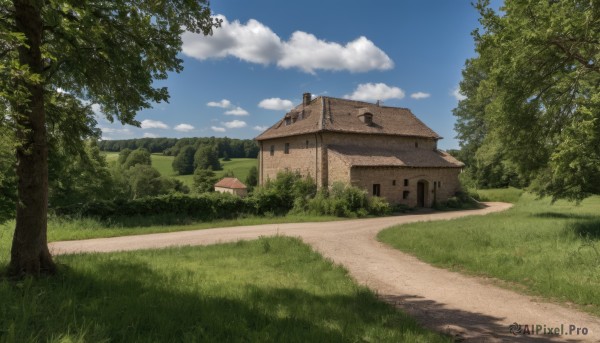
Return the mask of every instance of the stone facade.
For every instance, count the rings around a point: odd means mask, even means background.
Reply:
[[[364,189],[369,194],[383,197],[393,204],[402,204],[412,207],[430,207],[436,201],[441,202],[454,195],[460,188],[458,177],[463,164],[444,152],[437,150],[437,141],[441,138],[421,122],[407,109],[385,107],[348,100],[322,97],[312,100],[305,94],[303,103],[288,113],[283,119],[256,138],[260,144],[259,161],[259,184],[264,184],[267,180],[276,178],[279,171],[293,171],[315,179],[318,187],[327,187],[336,182],[351,184]],[[368,115],[370,119],[368,123],[363,119]]]

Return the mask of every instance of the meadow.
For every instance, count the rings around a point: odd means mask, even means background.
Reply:
[[[500,285],[522,292],[564,302],[575,303],[583,309],[596,315],[600,315],[600,196],[589,197],[579,205],[564,201],[553,203],[548,199],[538,199],[533,195],[514,189],[480,191],[480,195],[484,200],[514,202],[514,207],[507,211],[483,216],[466,217],[454,220],[411,224],[387,229],[379,233],[378,239],[400,250],[407,252],[428,263],[441,267],[469,274],[495,278]]]
[[[189,247],[104,254],[80,254],[54,257],[59,266],[59,274],[49,278],[29,278],[17,282],[0,279],[0,342],[165,342],[172,341],[195,342],[395,342],[452,342],[450,338],[424,329],[408,316],[381,301],[367,288],[357,285],[343,268],[334,265],[297,239],[279,237],[201,247]],[[2,231],[0,238],[0,265],[6,265],[9,235]]]
[[[215,171],[216,177],[223,177],[225,173],[229,171],[233,172],[234,176],[243,182],[245,182],[250,168],[254,166],[258,167],[258,160],[251,158],[236,158],[229,161],[221,161],[224,170]],[[160,172],[164,176],[173,177],[182,181],[186,186],[192,186],[193,182],[193,175],[177,175],[172,168],[172,163],[174,159],[174,156],[168,156],[160,154],[151,154],[152,166]],[[118,156],[118,152],[102,152],[106,157],[108,162],[116,161]]]

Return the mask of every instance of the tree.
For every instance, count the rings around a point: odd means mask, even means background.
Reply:
[[[175,157],[172,163],[173,170],[177,172],[180,175],[189,175],[193,173],[194,169],[194,158],[195,150],[193,146],[187,146],[182,149],[179,152]]]
[[[118,155],[118,160],[117,160],[119,165],[124,165],[126,161],[130,154],[131,154],[132,150],[128,148],[125,148],[120,151]]]
[[[222,169],[218,156],[217,149],[213,146],[207,145],[203,145],[198,148],[195,154],[194,159],[194,169],[211,169],[215,171]]]
[[[149,107],[152,102],[168,101],[168,91],[164,88],[155,88],[153,80],[167,78],[167,72],[182,71],[182,60],[177,57],[181,47],[181,34],[184,30],[207,34],[220,23],[212,17],[206,1],[125,1],[66,1],[0,0],[0,107],[6,107],[11,120],[8,124],[3,119],[0,124],[9,126],[14,130],[17,143],[16,150],[19,205],[16,212],[16,223],[9,268],[9,274],[21,276],[27,274],[54,273],[55,267],[47,247],[48,161],[48,138],[47,125],[52,117],[62,111],[50,111],[50,104],[63,93],[71,95],[71,107],[68,112],[85,113],[84,101],[97,104],[110,121],[117,119],[125,124],[140,125],[134,118],[138,110]],[[65,133],[65,137],[79,140],[82,134],[65,122],[57,129]]]
[[[585,0],[545,1],[530,0],[526,1],[506,0],[501,15],[490,9],[488,0],[480,0],[475,6],[480,12],[483,31],[473,32],[478,56],[467,63],[461,90],[468,98],[460,102],[454,113],[459,115],[459,138],[463,147],[475,147],[478,156],[480,147],[493,147],[494,154],[524,182],[531,180],[532,189],[540,195],[550,195],[555,200],[561,198],[580,200],[592,194],[600,193],[600,123],[600,12],[595,2]]]
[[[213,192],[214,190],[214,185],[217,183],[218,179],[215,174],[211,169],[201,169],[199,168],[195,170],[193,180],[194,191],[198,193]]]
[[[151,166],[152,162],[151,161],[151,155],[149,151],[143,148],[139,148],[132,151],[127,157],[125,161],[122,166],[124,169],[128,169],[138,164],[146,165]]]
[[[257,186],[258,182],[258,170],[256,166],[254,166],[249,169],[249,171],[245,181],[246,186],[247,186],[249,191],[250,191],[255,187]]]

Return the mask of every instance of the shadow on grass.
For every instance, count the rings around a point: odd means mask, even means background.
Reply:
[[[216,295],[202,288],[202,283],[196,280],[188,285],[181,285],[181,277],[156,272],[143,262],[130,263],[96,257],[104,262],[94,263],[92,268],[83,267],[77,270],[61,266],[59,276],[46,279],[28,279],[15,284],[0,280],[0,297],[3,303],[0,312],[0,341],[32,342],[41,340],[54,341],[66,340],[71,341],[164,342],[174,341],[193,342],[327,342],[360,341],[374,326],[394,331],[395,341],[402,340],[405,334],[415,335],[425,342],[430,338],[440,338],[419,328],[415,322],[380,302],[369,291],[359,291],[353,296],[317,296],[298,289],[264,288],[249,286],[236,290],[231,294]]]
[[[596,240],[600,239],[600,219],[595,219],[593,220],[578,221],[570,223],[566,226],[565,230],[574,234],[577,236],[585,239]]]
[[[571,213],[549,212],[542,212],[540,213],[536,213],[531,215],[534,217],[540,218],[561,219],[581,219],[590,220],[595,219],[598,217],[591,215],[577,214]]]
[[[453,336],[456,341],[479,342],[494,342],[499,341],[514,342],[554,342],[553,338],[561,342],[581,342],[577,339],[566,340],[564,336],[532,335],[514,335],[510,332],[509,325],[515,322],[521,324],[527,324],[516,309],[513,317],[509,318],[496,317],[476,312],[471,312],[447,307],[445,304],[425,299],[421,296],[409,295],[379,295],[379,298],[403,310],[415,318],[418,322],[427,327]]]

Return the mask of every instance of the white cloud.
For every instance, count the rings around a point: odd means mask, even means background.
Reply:
[[[269,98],[263,100],[259,102],[258,106],[265,109],[274,110],[289,110],[293,108],[294,106],[292,102],[292,101],[284,99],[278,98]]]
[[[456,87],[450,94],[456,98],[456,100],[460,101],[466,99],[467,97],[460,93],[460,91],[459,87]]]
[[[410,97],[417,100],[428,98],[432,95],[431,94],[423,92],[422,92],[411,93]]]
[[[305,72],[313,73],[317,70],[347,70],[353,72],[363,72],[373,70],[387,70],[393,68],[394,63],[385,53],[366,37],[362,36],[344,45],[319,39],[312,34],[300,31],[294,32],[288,40],[284,41],[268,27],[253,18],[244,24],[236,20],[229,22],[225,16],[219,15],[215,17],[223,20],[221,27],[215,30],[212,36],[207,36],[186,32],[182,35],[183,45],[182,50],[185,55],[201,60],[231,56],[247,62],[267,65],[272,63],[286,69],[297,68]]]
[[[126,134],[130,134],[131,132],[132,131],[128,128],[120,129],[105,127],[99,127],[103,134],[106,133],[111,133]]]
[[[226,110],[225,115],[244,116],[248,115],[249,113],[245,110],[239,106],[235,108],[227,111]]]
[[[146,138],[157,138],[158,136],[158,135],[151,133],[146,132],[146,133],[143,134],[143,137]]]
[[[141,128],[144,129],[155,129],[153,128],[162,129],[168,129],[169,127],[164,123],[160,121],[150,120],[151,119],[146,119],[141,122]]]
[[[403,90],[397,87],[391,87],[383,83],[367,83],[365,84],[359,84],[356,89],[352,94],[345,95],[344,98],[356,100],[369,101],[383,100],[392,99],[400,99],[404,98],[405,94]]]
[[[216,132],[225,132],[226,130],[226,129],[222,127],[212,126],[211,125],[211,129]]]
[[[233,121],[221,123],[226,127],[231,129],[234,128],[242,128],[247,126],[246,122],[238,120],[233,120]]]
[[[194,126],[193,126],[189,124],[182,123],[174,127],[174,130],[181,132],[189,132],[193,130],[194,130]]]
[[[261,131],[261,132],[266,130],[270,127],[266,126],[257,126],[259,125],[253,127],[253,129],[257,131]]]
[[[226,99],[222,99],[221,101],[217,102],[212,101],[207,103],[207,106],[212,107],[228,108],[231,106],[231,102],[230,101]]]

